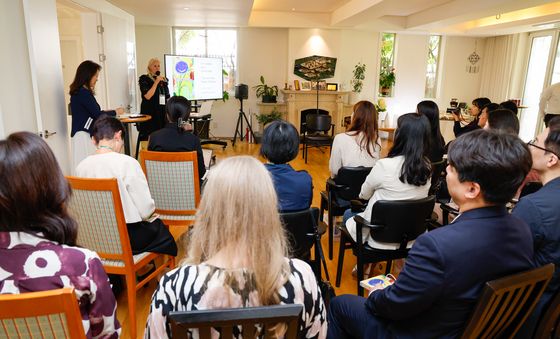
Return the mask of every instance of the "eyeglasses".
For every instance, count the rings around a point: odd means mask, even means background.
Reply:
[[[536,145],[537,140],[535,139],[532,140],[528,142],[527,143],[528,146],[531,146],[544,151],[547,152],[554,154],[556,157],[560,158],[560,156],[555,152],[549,149]]]

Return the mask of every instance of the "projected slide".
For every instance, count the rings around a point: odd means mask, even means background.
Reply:
[[[223,91],[222,62],[222,58],[215,58],[193,57],[174,55],[165,55],[165,68],[166,76],[169,80],[168,84],[171,95],[183,96],[190,100],[221,99]]]

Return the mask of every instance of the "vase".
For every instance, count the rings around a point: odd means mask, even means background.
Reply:
[[[381,87],[380,92],[382,96],[389,96],[391,91],[391,88],[389,87]]]

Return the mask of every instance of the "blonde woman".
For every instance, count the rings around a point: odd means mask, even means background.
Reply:
[[[300,332],[307,338],[325,338],[326,334],[325,308],[312,269],[305,263],[297,259],[287,259],[286,240],[277,210],[277,198],[271,178],[263,164],[250,156],[239,156],[225,159],[208,174],[208,179],[189,242],[187,255],[181,266],[163,276],[153,296],[145,334],[145,338],[165,338],[171,336],[170,329],[167,323],[167,314],[172,311],[185,311],[203,309],[234,308],[281,304],[304,304],[304,310],[301,317]]]
[[[160,69],[161,67],[160,62],[156,57],[149,60],[147,68],[147,74],[140,76],[139,81],[140,92],[142,96],[141,109],[140,113],[152,116],[152,120],[138,124],[141,140],[148,140],[148,137],[151,133],[164,127],[165,123],[165,105],[170,96],[166,78],[160,74]]]

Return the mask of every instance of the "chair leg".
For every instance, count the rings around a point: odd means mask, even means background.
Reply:
[[[343,232],[341,235],[339,246],[339,253],[338,257],[337,270],[335,284],[336,287],[340,287],[342,270],[343,266],[344,257],[344,253],[346,249],[345,242],[346,244],[346,238]]]
[[[333,260],[333,243],[334,223],[334,218],[331,212],[332,208],[332,206],[330,206],[330,207],[327,213],[328,213],[328,250],[329,260]]]
[[[391,274],[392,260],[387,260],[386,263],[385,275],[389,274],[390,272]]]
[[[137,338],[136,319],[136,278],[134,273],[126,274],[126,283],[128,303],[128,311],[130,331],[130,337],[133,339]]]
[[[358,255],[357,258],[357,290],[358,296],[363,296],[364,289],[361,287],[360,282],[365,279],[364,278],[364,264],[360,255]]]

